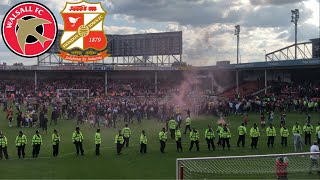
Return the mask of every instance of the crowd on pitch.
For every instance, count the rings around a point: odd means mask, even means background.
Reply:
[[[225,123],[220,123],[215,131],[213,129],[209,124],[204,133],[204,137],[207,143],[208,150],[215,150],[215,146],[214,141],[216,132],[218,136],[217,146],[221,145],[223,149],[227,148],[230,149],[231,132]],[[304,131],[305,137],[305,145],[311,145],[311,137],[313,133],[313,127],[308,120],[302,129],[298,122],[292,127],[292,132],[294,136],[294,143],[295,151],[300,148],[302,151],[302,140],[301,136]],[[122,130],[119,130],[115,137],[115,141],[117,154],[121,154],[122,148],[129,146],[129,142],[131,135],[131,131],[127,123]],[[176,140],[176,144],[177,152],[183,152],[182,141],[182,134],[179,128],[180,128],[181,124],[177,122],[173,117],[168,123],[168,128],[171,138]],[[197,152],[199,149],[200,132],[195,128],[191,129],[191,119],[188,115],[185,122],[185,130],[183,134],[185,134],[190,131],[189,137],[190,141],[189,151],[191,151],[195,144]],[[15,140],[15,145],[17,148],[17,153],[19,158],[25,158],[25,150],[27,143],[27,138],[23,131],[19,131],[19,133]],[[83,143],[84,139],[79,127],[76,128],[72,135],[72,141],[75,146],[77,155],[84,155]],[[32,138],[32,157],[37,158],[40,152],[42,141],[42,136],[37,129]],[[258,142],[260,135],[260,131],[256,123],[250,130],[249,134],[251,138],[251,148],[257,148]],[[7,139],[3,132],[0,132],[0,159],[4,158],[8,159],[7,145],[8,145]],[[238,133],[238,137],[237,146],[239,147],[241,142],[242,147],[244,147],[247,134],[246,124],[242,123],[237,129]],[[276,129],[271,123],[266,129],[266,135],[268,139],[267,144],[268,147],[273,147],[275,138],[277,134]],[[53,156],[56,157],[59,153],[59,145],[61,140],[58,131],[55,129],[52,135]],[[159,133],[160,150],[161,154],[165,152],[166,143],[168,139],[168,133],[164,127]],[[287,146],[287,139],[290,133],[288,128],[283,123],[280,128],[281,144],[283,146]],[[140,137],[140,153],[147,153],[147,145],[148,139],[145,130],[142,130]],[[100,129],[97,129],[95,136],[95,144],[96,146],[95,151],[96,155],[100,155],[100,145],[102,141],[101,138]],[[314,131],[318,141],[320,142],[320,122]]]

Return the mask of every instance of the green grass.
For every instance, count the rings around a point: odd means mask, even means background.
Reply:
[[[184,153],[177,153],[174,140],[168,140],[165,154],[161,154],[159,150],[158,133],[165,124],[157,122],[153,120],[144,120],[140,126],[136,122],[130,126],[132,133],[129,148],[123,148],[123,155],[116,155],[115,150],[114,137],[118,129],[122,129],[124,125],[122,122],[118,122],[116,129],[102,128],[102,135],[101,156],[96,157],[94,153],[94,138],[95,128],[90,128],[88,124],[82,125],[80,127],[85,139],[84,144],[85,156],[76,156],[74,146],[71,141],[71,137],[76,125],[76,121],[66,120],[59,120],[57,126],[52,125],[48,127],[48,135],[43,135],[43,145],[38,159],[34,159],[30,158],[32,153],[31,138],[36,129],[34,128],[26,128],[8,127],[5,113],[0,112],[0,128],[5,134],[8,139],[8,148],[10,160],[4,160],[0,161],[0,178],[7,179],[40,179],[44,178],[49,179],[152,179],[175,179],[176,166],[175,168],[176,158],[191,157],[226,156],[236,155],[267,154],[293,152],[293,146],[292,135],[288,140],[288,148],[282,148],[280,144],[279,131],[279,113],[276,114],[274,122],[277,129],[277,137],[275,140],[275,147],[272,149],[267,149],[265,132],[262,132],[262,136],[259,140],[257,150],[253,150],[249,147],[251,139],[247,136],[245,148],[236,148],[237,135],[236,130],[242,121],[243,117],[231,115],[226,118],[227,122],[231,124],[230,128],[233,135],[231,142],[232,149],[223,151],[220,146],[214,151],[209,152],[206,147],[206,143],[204,139],[204,131],[208,124],[212,125],[216,128],[217,117],[209,116],[203,116],[193,119],[192,126],[197,128],[200,132],[200,152],[188,152],[189,138],[185,135],[182,136]],[[28,144],[26,149],[27,159],[17,159],[17,154],[14,142],[16,136],[19,130],[23,130],[28,138]],[[54,128],[58,129],[61,137],[60,151],[58,158],[52,158],[52,150],[51,135]],[[139,154],[139,139],[142,129],[146,130],[148,141],[148,153],[144,155]],[[298,120],[302,126],[305,122],[305,115],[297,113],[287,113],[287,124],[291,131],[293,124]],[[249,122],[248,129],[255,123],[261,124],[258,114],[254,113],[249,115]],[[315,112],[312,116],[312,124],[316,126],[320,114]],[[305,174],[291,176],[291,178],[318,178],[315,176],[308,176]],[[258,177],[261,178],[275,178],[274,173],[273,175]],[[218,177],[221,178],[241,178],[236,176]],[[305,151],[309,152],[309,147],[304,147]],[[258,178],[249,176],[247,178]]]

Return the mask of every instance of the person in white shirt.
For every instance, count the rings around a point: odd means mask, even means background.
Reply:
[[[241,114],[239,109],[240,107],[240,103],[238,103],[235,105],[236,111],[235,113],[236,115]]]
[[[233,104],[230,100],[229,105],[229,109],[230,113],[233,113]]]
[[[310,154],[311,164],[309,170],[309,174],[312,174],[312,171],[314,167],[317,169],[319,176],[320,174],[320,170],[318,168],[318,164],[319,154],[312,154],[311,156]],[[310,152],[312,153],[316,153],[319,152],[319,148],[317,144],[317,142],[316,140],[310,148]]]
[[[300,150],[301,153],[302,151],[302,138],[299,131],[295,132],[297,133],[294,133],[294,149],[296,153],[298,151],[296,150]]]

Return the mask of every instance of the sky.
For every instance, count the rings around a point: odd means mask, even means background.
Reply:
[[[234,34],[235,25],[241,25],[240,40],[240,49],[241,63],[264,61],[264,56],[265,52],[271,52],[294,43],[294,25],[291,21],[291,10],[296,9],[300,9],[300,17],[298,23],[298,42],[305,42],[311,39],[320,37],[320,29],[319,6],[320,0],[88,0],[88,2],[102,2],[103,6],[108,13],[104,23],[106,34],[114,34],[151,33],[157,32],[183,31],[183,60],[194,66],[214,65],[218,61],[229,61],[232,63],[236,63],[236,37]],[[13,54],[5,45],[2,38],[0,38],[0,63],[5,62],[8,64],[21,63],[28,65],[36,64],[36,60],[22,58]],[[59,28],[63,29],[63,23],[60,13],[66,2],[77,2],[81,0],[37,0],[52,10],[59,24]],[[25,0],[0,0],[0,21],[1,23],[6,12],[14,5]]]

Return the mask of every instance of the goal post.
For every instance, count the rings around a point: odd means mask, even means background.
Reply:
[[[73,97],[80,98],[89,98],[90,96],[90,90],[88,89],[57,89],[57,93],[59,98]]]
[[[298,153],[276,154],[257,155],[235,156],[208,157],[190,158],[180,158],[176,159],[176,180],[191,179],[240,179],[276,179],[279,174],[286,173],[290,180],[297,178],[299,179],[312,178],[312,179],[320,177],[316,172],[320,171],[319,166],[315,166],[311,167],[312,162],[310,156],[319,157],[320,152],[312,153]],[[309,175],[310,170],[314,173]]]

